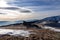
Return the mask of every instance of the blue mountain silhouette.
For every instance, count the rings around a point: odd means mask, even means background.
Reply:
[[[43,19],[40,20],[40,22],[47,21],[52,22],[56,22],[60,21],[60,16],[50,16],[52,17],[47,17]]]

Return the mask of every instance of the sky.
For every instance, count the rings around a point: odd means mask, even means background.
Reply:
[[[11,2],[10,0],[8,4],[17,6],[22,7],[24,7],[30,9],[34,12],[36,13],[32,15],[39,16],[37,18],[41,17],[39,18],[41,18],[53,16],[57,16],[60,15],[60,0],[12,0]]]
[[[13,6],[23,7],[29,9],[33,11],[34,13],[31,14],[36,18],[42,19],[47,17],[54,16],[60,16],[60,0],[0,0],[0,4],[2,8],[2,6],[11,6],[9,5]],[[3,3],[3,4],[2,5],[2,3]],[[28,16],[28,13],[27,14]],[[8,4],[8,5],[7,5],[7,4]]]
[[[9,1],[8,4],[19,6],[22,7],[20,6],[25,7],[27,7],[34,10],[38,11],[42,11],[55,10],[59,10],[60,8],[60,0],[12,0],[14,1]]]

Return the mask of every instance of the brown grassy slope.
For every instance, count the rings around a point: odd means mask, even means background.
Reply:
[[[60,33],[55,32],[50,30],[42,29],[30,28],[27,29],[26,26],[25,26],[21,24],[19,25],[12,25],[4,27],[0,27],[0,28],[9,29],[18,29],[16,30],[20,29],[19,30],[23,29],[24,31],[24,29],[27,30],[34,30],[31,32],[34,32],[34,34],[30,34],[30,36],[28,37],[16,36],[6,35],[0,36],[0,40],[60,40]],[[40,27],[40,24],[39,25]]]
[[[30,34],[30,36],[28,37],[17,36],[13,36],[7,35],[0,36],[0,40],[60,40],[60,33],[59,33],[52,31],[43,29],[41,30],[36,30],[32,31],[36,33],[34,34]]]

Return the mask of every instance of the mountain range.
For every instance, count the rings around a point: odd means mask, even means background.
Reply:
[[[45,21],[48,22],[46,21],[51,22],[59,22],[60,20],[60,14],[59,16],[55,16],[47,17],[38,21],[40,23]]]

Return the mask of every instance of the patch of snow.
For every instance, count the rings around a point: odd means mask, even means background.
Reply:
[[[6,34],[10,35],[19,36],[29,37],[30,33],[31,35],[30,31],[26,30],[18,30],[6,29],[0,29],[0,34],[2,35]]]
[[[60,32],[60,29],[52,27],[46,26],[43,27],[43,28],[51,30],[58,32]]]

